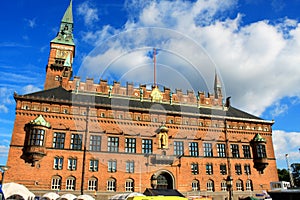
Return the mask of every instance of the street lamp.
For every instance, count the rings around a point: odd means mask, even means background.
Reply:
[[[9,169],[9,167],[4,165],[0,165],[0,169],[2,173],[2,178],[1,182],[2,186],[4,182],[4,176],[5,172]]]
[[[228,175],[226,181],[227,191],[228,189],[229,195],[229,200],[232,200],[232,193],[233,179],[232,177]]]

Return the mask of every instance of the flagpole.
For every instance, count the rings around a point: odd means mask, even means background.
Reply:
[[[156,82],[156,50],[157,49],[153,48],[153,55],[154,69],[154,86],[157,87]]]

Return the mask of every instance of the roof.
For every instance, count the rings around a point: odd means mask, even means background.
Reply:
[[[177,115],[203,115],[209,117],[220,117],[237,119],[261,121],[272,123],[274,122],[267,121],[248,113],[238,109],[231,106],[225,110],[219,108],[207,107],[202,107],[198,108],[196,105],[178,104],[174,104],[153,102],[145,100],[142,101],[138,98],[133,98],[121,96],[113,96],[87,93],[77,93],[70,91],[68,91],[60,86],[61,87],[54,88],[33,93],[24,95],[15,95],[15,99],[21,98],[36,99],[54,102],[54,101],[70,103],[74,104],[100,106],[107,106],[116,109],[116,108],[138,110],[151,109],[152,112],[168,112]]]

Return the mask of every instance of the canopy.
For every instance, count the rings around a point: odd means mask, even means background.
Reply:
[[[61,200],[73,200],[77,198],[75,195],[68,193],[67,194],[63,194],[60,198],[57,199]]]
[[[30,198],[34,198],[36,196],[31,192],[23,185],[11,182],[12,183],[4,183],[2,187],[2,191],[3,191],[5,199],[14,195],[18,195],[22,197],[22,198],[26,200]]]
[[[79,195],[77,198],[77,200],[95,200],[92,196],[88,195]]]
[[[42,200],[43,199],[55,200],[60,197],[57,193],[53,192],[50,192],[45,194],[42,196]]]
[[[114,196],[109,199],[112,200],[125,200],[129,197],[138,196],[146,196],[140,193],[134,192],[131,193],[126,193],[114,195]]]

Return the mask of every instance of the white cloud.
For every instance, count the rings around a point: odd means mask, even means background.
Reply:
[[[3,105],[0,104],[0,113],[3,112],[4,113],[8,113],[8,109],[5,105],[1,104]]]
[[[99,20],[98,15],[98,10],[97,8],[93,8],[89,3],[90,2],[84,2],[78,6],[77,11],[78,15],[79,15],[83,16],[85,24],[89,26],[93,23],[98,21]]]
[[[129,14],[129,19],[122,29],[117,30],[109,25],[85,35],[86,41],[93,42],[102,51],[95,51],[87,57],[80,69],[83,73],[89,71],[88,66],[93,66],[93,69],[100,73],[109,66],[107,73],[111,73],[111,77],[130,77],[134,81],[143,79],[147,81],[151,79],[151,72],[141,75],[141,66],[150,62],[144,57],[149,48],[156,47],[170,53],[158,58],[157,62],[163,64],[172,71],[180,72],[189,82],[188,86],[192,86],[196,89],[203,90],[205,84],[212,93],[213,76],[215,65],[223,81],[223,87],[227,96],[232,96],[232,105],[256,115],[260,115],[268,107],[285,97],[300,96],[300,89],[298,85],[300,77],[295,75],[300,73],[300,58],[298,54],[300,50],[300,24],[295,20],[286,18],[276,22],[260,21],[245,25],[241,24],[243,13],[237,13],[235,18],[228,18],[227,12],[231,12],[237,7],[237,1],[233,0],[229,1],[213,0],[209,1],[199,0],[195,2],[183,1],[146,1],[132,0],[125,3]],[[168,86],[177,87],[171,76],[164,76],[161,81],[169,80]],[[286,105],[280,105],[274,114],[279,114],[287,110]],[[188,77],[193,75],[195,70],[202,81]],[[145,53],[140,53],[141,49],[145,49]],[[115,62],[120,60],[124,62]]]
[[[42,90],[41,89],[35,86],[30,84],[31,85],[27,85],[22,88],[22,92],[25,94],[27,94],[35,92]]]
[[[277,158],[277,163],[279,168],[286,168],[286,159],[285,155],[287,154],[289,155],[288,159],[289,159],[290,164],[295,163],[299,163],[300,157],[299,146],[300,148],[300,140],[298,140],[299,136],[300,136],[300,132],[287,132],[280,130],[273,130],[273,142],[275,154],[276,160]]]
[[[32,19],[26,19],[24,20],[28,23],[27,24],[30,28],[34,28],[36,25],[36,19],[34,18]]]

